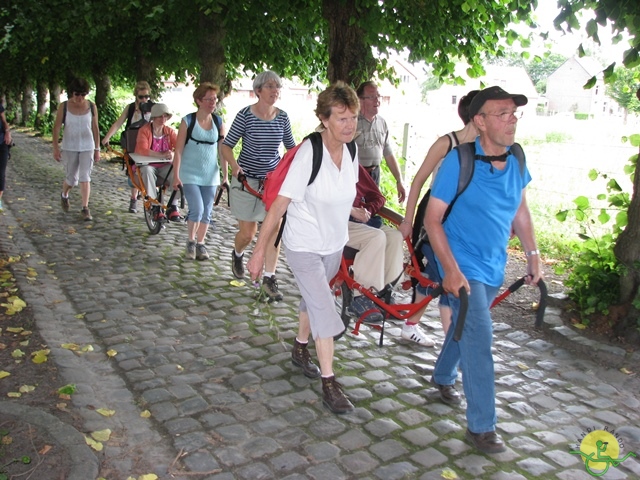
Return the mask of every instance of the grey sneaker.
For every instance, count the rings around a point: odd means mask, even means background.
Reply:
[[[196,259],[199,260],[205,260],[209,259],[209,255],[207,251],[206,246],[203,244],[196,244]]]
[[[70,208],[70,204],[69,199],[67,196],[66,198],[61,196],[61,205],[64,212],[68,212]]]
[[[239,279],[244,278],[245,272],[244,266],[243,264],[244,254],[240,255],[241,256],[236,256],[235,251],[232,250],[232,272],[235,277]]]
[[[192,241],[188,240],[186,244],[186,258],[188,259],[195,260],[196,258],[196,241]]]
[[[92,221],[92,217],[90,213],[90,211],[88,207],[83,207],[81,211],[84,221]]]
[[[128,208],[129,213],[137,213],[137,199],[133,198],[130,199],[129,210]]]
[[[283,299],[283,295],[280,293],[275,275],[270,277],[264,276],[263,278],[262,287],[262,291],[268,296],[270,300],[275,301],[279,301]]]

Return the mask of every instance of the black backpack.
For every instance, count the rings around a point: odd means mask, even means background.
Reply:
[[[196,139],[192,137],[193,130],[195,126],[195,112],[186,115],[187,129],[185,144],[186,145],[191,138],[197,144],[204,144],[213,145],[218,142],[224,139],[224,136],[220,134],[221,125],[222,121],[221,117],[213,113],[211,114],[212,116],[213,122],[218,132],[218,138],[217,142],[201,141]]]
[[[146,120],[145,115],[150,112],[154,102],[148,101],[150,102],[140,103],[140,109],[142,116],[142,118],[136,122],[132,123],[132,119],[135,112],[135,103],[131,103],[128,108],[127,117],[124,130],[121,134],[120,141],[121,148],[129,153],[133,153],[135,150],[138,130],[145,124],[150,123]]]
[[[458,145],[455,149],[458,153],[458,157],[460,165],[460,174],[456,193],[447,208],[443,216],[442,223],[444,223],[450,213],[453,206],[458,198],[466,189],[470,183],[474,173],[475,167],[475,163],[478,159],[476,155],[475,145],[475,141]],[[429,243],[428,235],[424,227],[424,217],[430,196],[431,190],[430,188],[421,200],[418,206],[413,226],[411,240],[418,263],[422,267],[424,255],[421,250],[424,243]],[[518,161],[521,175],[524,175],[525,163],[525,156],[522,148],[519,143],[514,143],[510,148],[509,152],[515,156]]]
[[[322,164],[323,150],[322,138],[320,132],[313,132],[305,137],[303,141],[308,139],[311,143],[313,152],[312,159],[312,171],[307,185],[311,185],[315,180],[318,174]],[[295,156],[299,147],[304,142],[300,142],[297,146],[287,151],[274,171],[275,172],[279,167],[288,171],[289,167]],[[266,186],[267,180],[271,180],[272,184],[269,188],[272,191],[278,192],[283,181],[286,176],[286,171],[284,174],[276,175],[268,175],[265,184]],[[280,242],[286,220],[286,212],[284,213],[274,246],[277,247]],[[356,156],[356,146],[354,140],[346,144],[348,150],[351,156],[353,162]],[[274,200],[278,193],[272,193],[270,203]],[[268,210],[271,204],[265,204]]]

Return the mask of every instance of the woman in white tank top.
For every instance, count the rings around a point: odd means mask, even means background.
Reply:
[[[58,109],[53,129],[53,155],[55,160],[63,164],[65,172],[61,196],[61,203],[63,211],[68,212],[70,207],[69,194],[70,190],[79,184],[81,195],[81,213],[85,221],[91,221],[92,217],[88,207],[90,192],[91,173],[94,161],[100,161],[100,156],[98,118],[96,106],[86,98],[90,89],[87,80],[76,78],[71,81],[67,91],[69,98],[68,102],[63,102]],[[64,123],[64,132],[61,149],[59,143],[60,130]]]

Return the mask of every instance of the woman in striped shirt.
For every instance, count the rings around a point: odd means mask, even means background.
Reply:
[[[257,75],[253,83],[253,89],[258,99],[257,103],[244,108],[237,114],[221,147],[221,154],[231,167],[232,173],[230,195],[231,212],[238,221],[239,230],[235,237],[232,259],[232,271],[235,277],[244,278],[244,266],[243,257],[245,248],[252,242],[257,232],[258,223],[264,220],[266,213],[264,205],[261,200],[242,189],[242,184],[237,180],[238,174],[244,174],[252,188],[258,190],[267,173],[275,169],[280,160],[279,148],[282,143],[288,150],[295,146],[288,115],[274,105],[279,97],[282,84],[280,77],[272,71],[266,71]],[[265,255],[265,271],[262,281],[262,291],[272,300],[282,300],[282,295],[279,291],[275,276],[279,252],[279,247],[274,246],[277,230]],[[233,148],[242,138],[242,148],[237,160],[233,156]],[[223,172],[224,181],[228,172]]]

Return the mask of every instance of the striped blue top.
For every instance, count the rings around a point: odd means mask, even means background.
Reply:
[[[280,160],[279,146],[282,142],[288,150],[295,146],[288,114],[278,108],[275,119],[265,121],[255,116],[251,110],[251,106],[247,106],[237,114],[224,140],[223,144],[233,148],[242,137],[242,148],[237,160],[245,175],[252,178],[264,178],[267,173],[275,169]]]

